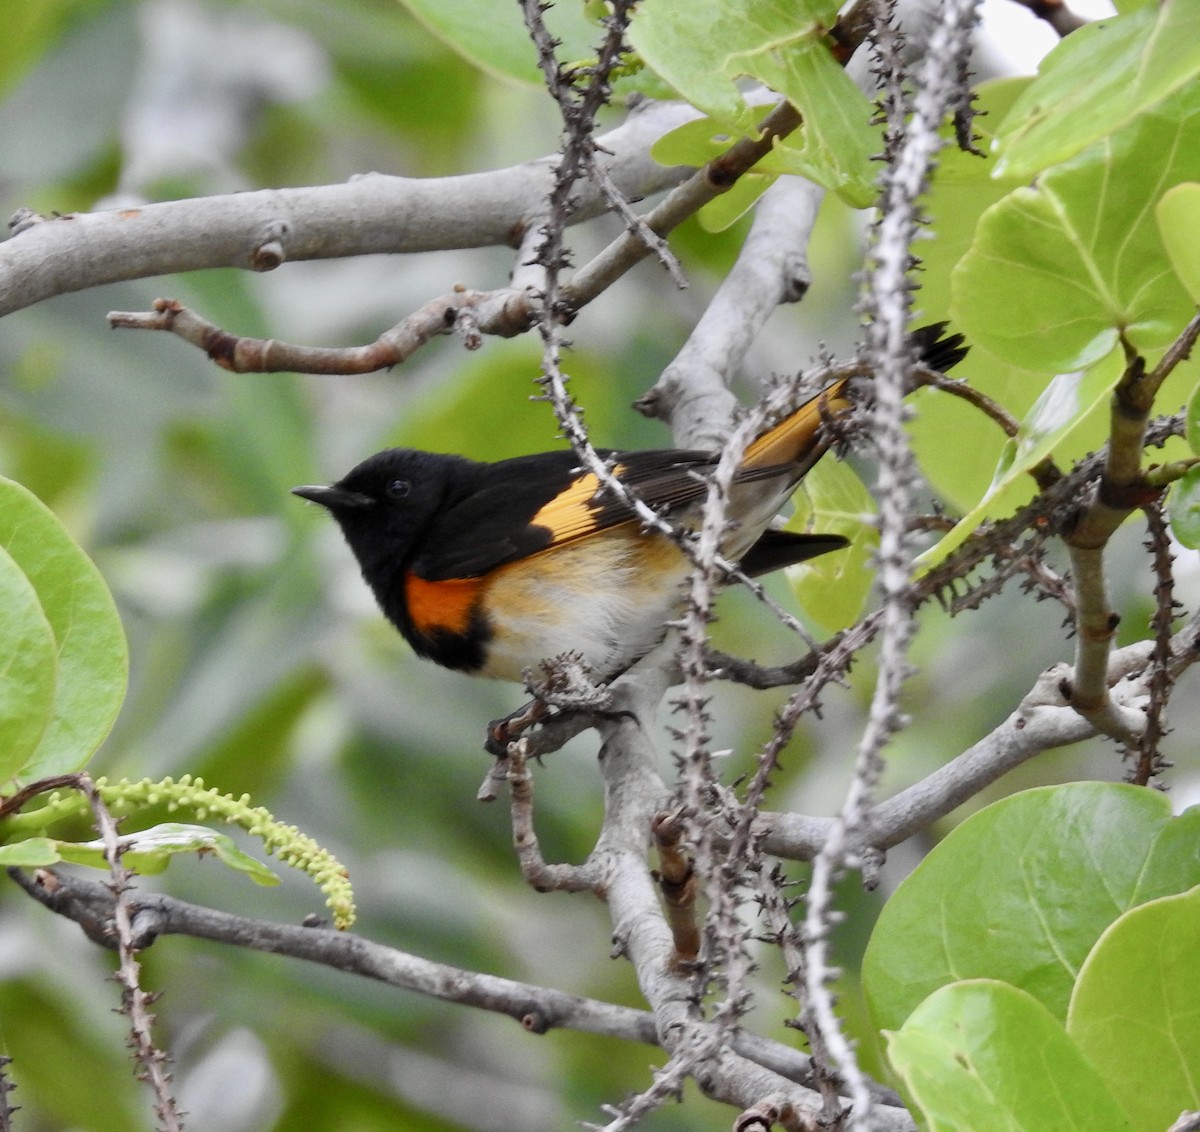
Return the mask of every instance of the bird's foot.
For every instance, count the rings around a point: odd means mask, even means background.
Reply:
[[[612,703],[612,697],[608,687],[592,682],[591,670],[578,653],[566,653],[541,663],[543,679],[536,679],[531,669],[525,670],[525,686],[533,699],[509,715],[489,723],[485,750],[499,758],[508,754],[509,744],[519,739],[532,727],[564,714],[586,713],[601,716],[607,716]]]
[[[548,718],[551,713],[551,705],[538,698],[534,698],[505,717],[491,721],[488,726],[485,748],[489,753],[499,758],[507,756],[510,743],[517,741],[528,729]]]

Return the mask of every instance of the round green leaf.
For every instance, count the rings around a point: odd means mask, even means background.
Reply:
[[[888,1038],[888,1057],[931,1132],[1133,1132],[1105,1082],[1068,1036],[1059,1021],[1035,998],[1009,985],[989,980],[977,980],[945,986],[923,1001],[900,1030]]]
[[[875,171],[870,160],[881,144],[869,102],[829,52],[823,40],[839,6],[829,0],[807,0],[782,6],[774,0],[693,0],[685,5],[672,0],[642,0],[630,29],[631,40],[645,62],[686,99],[710,116],[719,127],[736,136],[752,135],[760,112],[745,101],[738,82],[745,76],[755,78],[802,110],[803,126],[778,144],[765,171],[798,173],[838,193],[856,207],[866,207],[874,198]]]
[[[737,81],[746,74],[763,79],[759,67],[777,68],[779,56],[821,39],[836,17],[838,5],[830,0],[803,0],[793,5],[779,5],[770,0],[694,0],[684,5],[673,0],[642,0],[630,29],[632,43],[646,62],[689,101],[734,134],[751,134],[757,114],[747,105]]]
[[[1200,950],[1200,888],[1149,902],[1122,915],[1100,938],[1081,970],[1068,1013],[1068,1032],[1108,1082],[1136,1129],[1150,1131],[1168,1128],[1183,1110],[1200,1110],[1200,983],[1196,965]]]
[[[1073,983],[1094,943],[1108,926],[1130,907],[1200,884],[1200,809],[1172,819],[1168,799],[1154,791],[1113,783],[1077,783],[1032,790],[1004,799],[969,817],[946,837],[900,886],[883,910],[867,948],[863,966],[864,987],[873,1016],[880,1028],[895,1028],[934,989],[965,978],[997,978],[1028,991],[1059,1018],[1065,1018]]]
[[[1174,186],[1164,194],[1156,208],[1156,218],[1160,237],[1176,274],[1196,304],[1200,306],[1200,260],[1195,253],[1200,244],[1200,184],[1190,182]]]
[[[1052,164],[1065,160],[1091,143],[1111,134],[1200,74],[1200,7],[1192,0],[1166,0],[1123,17],[1088,24],[1069,35],[1042,61],[1038,76],[1001,125],[998,132],[999,174],[1027,180]]]
[[[1069,162],[1046,171],[1033,188],[1019,188],[983,213],[971,248],[953,272],[954,318],[971,339],[1014,365],[1050,373],[1065,373],[1086,367],[1113,349],[1119,330],[1139,350],[1152,351],[1170,343],[1193,314],[1195,304],[1178,281],[1159,239],[1154,205],[1166,189],[1179,182],[1200,180],[1200,84],[1188,87],[1114,136],[1105,138]]]
[[[0,792],[22,770],[48,730],[53,715],[57,674],[55,639],[36,592],[22,568],[0,545],[0,740]]]
[[[107,736],[123,701],[127,683],[128,657],[124,633],[112,597],[98,570],[49,509],[21,485],[0,476],[0,543],[30,581],[50,628],[57,659],[57,676],[52,715],[35,752],[12,772],[26,780],[78,770]]]

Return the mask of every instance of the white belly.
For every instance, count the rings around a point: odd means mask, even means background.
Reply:
[[[659,536],[647,536],[630,527],[569,543],[496,571],[485,598],[493,630],[482,675],[519,682],[525,669],[566,653],[579,653],[597,681],[607,680],[650,651],[664,637],[666,621],[677,615],[688,570],[686,558],[673,544]]]

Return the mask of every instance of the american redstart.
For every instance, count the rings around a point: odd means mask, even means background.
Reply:
[[[612,495],[592,473],[581,470],[574,450],[552,451],[489,463],[408,449],[389,449],[373,455],[333,486],[301,486],[292,492],[327,508],[336,519],[384,613],[419,655],[449,668],[488,677],[518,681],[539,662],[568,653],[577,653],[597,681],[609,681],[647,653],[665,636],[664,624],[677,614],[691,562],[667,535],[644,528],[629,506]],[[844,547],[847,541],[839,535],[792,533],[769,528],[772,519],[831,442],[822,422],[850,406],[840,380],[750,443],[731,487],[722,552],[752,577]],[[617,478],[648,505],[679,526],[690,526],[706,493],[705,476],[718,462],[712,452],[669,449],[625,452],[600,450]],[[964,356],[960,335],[942,339],[940,325],[915,332],[924,364],[946,370]]]

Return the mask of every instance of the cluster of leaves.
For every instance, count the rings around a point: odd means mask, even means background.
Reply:
[[[873,1019],[888,1035],[888,1055],[908,1096],[931,1129],[1006,1127],[1083,1128],[1116,1132],[1160,1132],[1200,1102],[1195,1083],[1200,1044],[1192,1019],[1198,1004],[1193,962],[1200,939],[1200,862],[1195,849],[1200,832],[1200,808],[1173,818],[1167,798],[1142,788],[1098,782],[1030,790],[993,804],[953,830],[899,887],[880,915],[864,959],[863,980]]]
[[[919,395],[912,429],[915,452],[928,479],[959,516],[956,526],[921,556],[924,567],[936,566],[986,521],[1010,514],[1035,492],[1029,472],[1049,455],[1063,468],[1104,443],[1110,395],[1125,369],[1125,345],[1155,362],[1179,335],[1200,302],[1193,256],[1200,190],[1200,54],[1194,5],[1127,5],[1125,14],[1086,26],[1063,40],[1044,60],[1036,77],[985,82],[977,93],[980,156],[952,149],[945,152],[929,197],[932,242],[922,246],[921,310],[963,329],[972,345],[970,383],[1008,409],[1020,423],[1016,436],[1005,436],[993,423],[937,394]],[[855,513],[870,512],[869,493],[847,486],[845,473],[824,463],[806,481],[812,495],[848,531]],[[1170,412],[1189,399],[1196,381],[1194,367],[1183,366],[1164,384],[1157,402]],[[810,609],[830,582],[829,565],[817,561],[798,571],[797,594]],[[1175,490],[1174,533],[1189,546],[1194,538],[1179,522],[1194,500],[1194,476]],[[870,580],[838,563],[858,592],[844,591],[849,619],[858,617]],[[1164,456],[1185,457],[1183,445],[1171,444]]]
[[[128,659],[124,633],[109,591],[100,574],[50,510],[20,484],[0,478],[0,649],[8,659],[0,694],[0,781],[12,787],[43,777],[74,772],[84,765],[109,732],[125,695]]]

